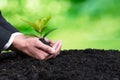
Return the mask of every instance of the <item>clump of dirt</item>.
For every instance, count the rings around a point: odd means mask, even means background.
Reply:
[[[45,61],[40,61],[32,58],[25,55],[20,55],[23,53],[18,52],[14,52],[3,54],[0,55],[0,80],[120,80],[120,51],[114,50],[108,50],[90,49],[87,49],[83,50],[65,50],[60,52],[62,53],[58,56],[56,58]]]

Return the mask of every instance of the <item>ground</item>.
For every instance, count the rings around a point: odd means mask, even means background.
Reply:
[[[25,55],[21,55],[21,53],[19,52],[13,52],[2,54],[0,56],[0,80],[120,80],[120,51],[114,50],[108,50],[90,49],[87,49],[83,50],[64,50],[60,52],[62,53],[58,56],[56,58],[45,61],[40,61],[32,58]]]

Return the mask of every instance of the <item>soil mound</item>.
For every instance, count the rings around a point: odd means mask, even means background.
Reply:
[[[32,58],[25,55],[22,55],[18,52],[14,52],[2,54],[0,54],[0,80],[120,80],[120,51],[114,50],[108,50],[90,49],[86,49],[84,50],[65,50],[60,52],[62,53],[58,56],[56,58],[45,61],[40,61]]]

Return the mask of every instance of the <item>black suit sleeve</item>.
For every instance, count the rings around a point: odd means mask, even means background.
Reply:
[[[17,32],[19,31],[15,28],[5,20],[1,13],[1,10],[0,12],[0,53],[3,49],[3,48],[10,38],[12,33]]]
[[[0,27],[0,53],[3,49],[3,48],[8,41],[12,33],[12,32],[9,31],[5,29],[1,26]]]
[[[11,24],[6,21],[2,15],[1,10],[0,12],[0,26],[4,28],[9,31],[14,32],[12,33],[17,32],[19,31],[11,25]]]

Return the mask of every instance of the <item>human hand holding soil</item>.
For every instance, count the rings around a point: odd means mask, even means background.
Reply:
[[[22,35],[16,36],[13,42],[13,45],[12,46],[16,49],[23,52],[24,53],[37,59],[41,60],[45,60],[56,57],[60,52],[62,44],[61,41],[57,41],[57,42],[50,41],[50,40],[45,38],[48,34],[57,29],[55,28],[54,28],[50,30],[49,30],[43,34],[43,33],[47,28],[46,23],[47,25],[48,20],[49,21],[51,17],[50,16],[46,16],[48,17],[45,17],[41,19],[37,19],[34,23],[30,21],[24,20],[22,18],[22,20],[31,26],[34,30],[34,31],[38,33],[40,35],[37,35],[31,34],[35,37],[27,37],[24,35]]]
[[[50,43],[50,46],[46,45],[39,40],[39,38],[35,37],[27,37],[23,35],[20,35],[16,36],[11,47],[13,47],[13,48],[18,50],[30,56],[39,60],[44,60],[56,57],[60,52],[62,44],[61,41],[54,42],[49,40],[50,39],[46,39],[47,42]]]

